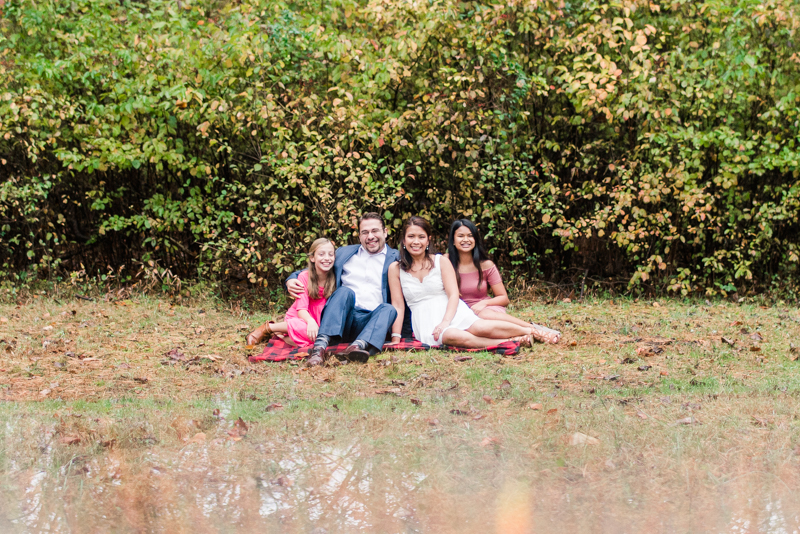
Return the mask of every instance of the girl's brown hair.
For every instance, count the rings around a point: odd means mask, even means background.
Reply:
[[[326,244],[329,244],[335,248],[334,243],[326,238],[317,238],[311,245],[308,255],[307,268],[309,275],[309,284],[308,293],[311,300],[319,300],[319,290],[320,286],[318,276],[314,264],[311,260],[317,249]],[[324,290],[324,298],[329,298],[336,289],[336,278],[331,268],[325,281]]]

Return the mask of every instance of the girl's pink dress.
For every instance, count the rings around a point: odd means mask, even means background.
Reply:
[[[460,291],[462,300],[471,307],[476,303],[480,301],[489,299],[488,292],[489,287],[503,282],[496,265],[492,265],[490,268],[483,271],[483,280],[479,287],[478,283],[479,281],[478,271],[466,273],[459,273],[460,281]],[[502,306],[488,306],[484,309],[505,313],[506,309]]]
[[[315,339],[310,339],[307,334],[307,329],[308,323],[297,315],[300,310],[306,310],[316,322],[319,326],[322,312],[327,300],[324,296],[324,287],[319,288],[319,298],[314,300],[310,299],[308,292],[309,284],[309,275],[306,269],[299,274],[298,279],[305,289],[301,296],[296,300],[287,312],[285,316],[289,335],[294,342],[299,346],[304,346],[313,345]]]

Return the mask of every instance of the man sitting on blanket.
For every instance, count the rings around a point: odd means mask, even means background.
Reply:
[[[323,363],[326,350],[333,337],[351,343],[344,352],[336,355],[347,360],[366,362],[369,357],[380,352],[397,314],[392,304],[388,280],[389,265],[400,260],[398,251],[386,245],[387,231],[380,215],[376,213],[365,213],[359,221],[359,244],[340,247],[336,252],[334,267],[337,289],[329,298],[322,313],[318,334],[307,361],[307,366],[312,367]],[[297,279],[299,272],[294,272],[286,281],[287,290],[293,298],[298,298],[304,289]],[[404,322],[403,335],[411,336],[410,321],[407,316]]]

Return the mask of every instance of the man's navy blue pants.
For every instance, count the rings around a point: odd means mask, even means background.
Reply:
[[[340,287],[331,295],[324,308],[320,323],[319,333],[330,337],[332,342],[335,342],[334,337],[340,338],[342,342],[351,343],[356,340],[363,340],[378,351],[381,351],[387,336],[397,316],[397,312],[391,304],[381,303],[373,312],[355,306],[355,293],[347,287]]]

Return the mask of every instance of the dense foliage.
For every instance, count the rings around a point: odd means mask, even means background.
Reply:
[[[0,20],[0,241],[0,277],[17,281],[150,263],[189,277],[245,278],[264,285],[299,265],[309,242],[323,232],[341,244],[352,239],[354,215],[365,209],[380,211],[394,230],[409,213],[430,217],[442,234],[455,216],[471,217],[483,227],[499,263],[534,276],[624,280],[629,286],[708,294],[796,285],[800,237],[800,54],[797,4],[791,0],[625,1],[571,3],[534,0],[496,3],[431,0],[214,1],[6,0]]]

